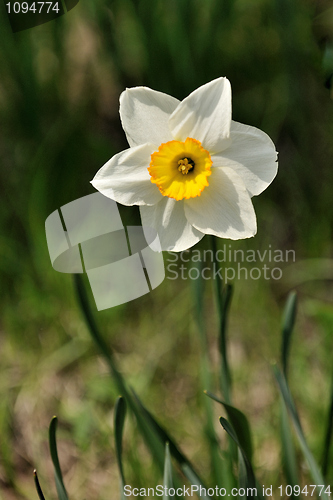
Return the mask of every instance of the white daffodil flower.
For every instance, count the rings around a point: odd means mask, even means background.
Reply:
[[[268,135],[256,128],[236,122],[231,119],[231,86],[227,78],[218,78],[198,88],[181,102],[170,96],[146,87],[127,88],[120,96],[120,117],[130,148],[112,157],[97,173],[92,182],[93,186],[104,195],[124,205],[139,205],[143,226],[155,229],[159,236],[162,250],[182,251],[195,245],[206,233],[235,240],[251,237],[256,234],[256,219],[251,197],[260,193],[271,183],[277,172],[277,154],[273,143]]]

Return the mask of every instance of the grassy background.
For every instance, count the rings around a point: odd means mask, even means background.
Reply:
[[[280,170],[275,182],[254,202],[258,219],[258,234],[254,240],[234,243],[232,249],[295,249],[298,260],[332,257],[333,115],[331,81],[333,70],[333,12],[328,2],[273,0],[154,0],[96,0],[92,2],[82,0],[69,14],[42,26],[12,34],[4,8],[0,9],[1,43],[0,115],[1,119],[0,158],[1,227],[0,242],[1,329],[0,346],[0,499],[36,498],[31,471],[36,466],[50,499],[55,497],[47,441],[47,426],[54,413],[60,420],[59,451],[71,500],[87,498],[104,499],[118,498],[118,479],[112,435],[112,411],[117,392],[90,338],[77,307],[71,276],[54,272],[49,261],[44,232],[45,218],[62,205],[94,191],[89,182],[103,163],[127,145],[118,114],[118,95],[127,86],[146,85],[181,99],[197,87],[218,76],[228,76],[233,88],[233,119],[264,129],[278,146]],[[332,265],[328,262],[315,269],[305,264],[302,276],[293,268],[285,270],[282,282],[236,280],[229,330],[229,352],[234,381],[234,403],[249,416],[255,436],[255,463],[262,483],[281,485],[277,393],[269,365],[279,357],[281,311],[286,293],[295,286],[300,293],[300,307],[296,332],[297,342],[292,350],[291,383],[310,444],[317,458],[321,457],[324,433],[321,423],[327,410],[330,386],[333,313]],[[207,446],[203,439],[204,409],[200,371],[201,348],[194,313],[194,302],[189,282],[166,280],[153,294],[96,315],[108,342],[114,348],[119,368],[147,406],[171,432],[208,482],[211,474]],[[152,486],[160,481],[159,473],[130,419],[125,425],[125,472],[130,484]],[[218,364],[215,315],[211,283],[207,282],[205,297],[206,324],[212,371],[212,391],[217,387]],[[138,219],[136,207],[121,212],[126,222]],[[225,436],[217,421],[217,431],[223,447]],[[298,465],[307,480],[301,457]]]

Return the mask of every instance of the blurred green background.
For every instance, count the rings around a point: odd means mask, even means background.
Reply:
[[[127,147],[118,112],[118,97],[125,87],[145,85],[181,99],[202,84],[220,76],[228,76],[233,89],[233,119],[259,128],[271,135],[279,152],[279,174],[272,184],[254,203],[258,220],[258,234],[254,240],[232,243],[234,249],[295,249],[297,260],[326,259],[314,267],[305,263],[302,276],[287,268],[282,282],[236,280],[229,330],[229,355],[234,378],[235,402],[249,417],[255,437],[255,463],[262,483],[281,485],[277,393],[269,365],[279,357],[281,309],[288,290],[296,287],[300,296],[300,308],[290,377],[310,445],[319,461],[325,430],[317,425],[327,411],[330,387],[333,319],[332,257],[333,125],[333,10],[331,2],[306,0],[82,0],[71,12],[49,23],[13,35],[3,6],[1,10],[0,82],[0,190],[1,195],[0,274],[1,302],[0,331],[0,499],[36,499],[31,472],[36,466],[50,499],[54,493],[47,441],[47,427],[54,413],[60,420],[59,451],[70,498],[118,499],[118,480],[112,436],[112,409],[118,392],[107,376],[107,369],[90,340],[76,302],[71,276],[56,273],[50,265],[44,230],[45,218],[60,206],[95,191],[89,183],[97,171],[112,155]],[[194,303],[189,282],[167,280],[156,291],[131,303],[95,314],[109,343],[113,346],[121,372],[149,407],[175,437],[205,478],[210,474],[203,434],[203,398],[199,372],[200,344],[193,314]],[[132,422],[125,429],[125,460],[129,482],[140,485],[157,484],[159,475]],[[205,298],[207,329],[214,385],[217,376],[216,325],[211,283],[207,283]],[[122,209],[124,222],[138,220],[137,207]]]

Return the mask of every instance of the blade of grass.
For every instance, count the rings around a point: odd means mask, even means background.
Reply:
[[[295,486],[300,484],[298,476],[296,454],[293,438],[286,408],[283,399],[281,398],[280,406],[281,418],[281,425],[280,429],[281,435],[282,459],[282,463],[288,484]],[[288,296],[282,320],[282,333],[281,356],[281,363],[283,370],[284,377],[287,379],[289,354],[290,353],[291,339],[296,318],[297,308],[297,296],[296,292],[292,292]],[[291,498],[295,498],[295,494],[292,494]]]
[[[165,457],[164,472],[163,481],[164,491],[163,500],[170,500],[174,499],[174,495],[170,495],[170,489],[173,488],[172,471],[172,466],[169,445],[168,441],[165,445]]]
[[[58,495],[59,500],[68,500],[67,493],[63,481],[62,474],[59,462],[57,449],[56,438],[57,418],[58,417],[54,416],[51,421],[49,428],[49,444],[51,456],[54,468],[55,479],[56,487]]]
[[[126,412],[126,403],[123,397],[120,396],[117,400],[115,405],[114,414],[114,430],[115,440],[116,454],[118,466],[120,474],[121,498],[125,500],[124,489],[125,481],[122,462],[122,445],[123,429],[125,420]]]
[[[240,445],[246,454],[246,455],[251,463],[252,457],[252,444],[250,427],[248,421],[246,417],[241,411],[234,407],[226,403],[221,400],[216,396],[209,391],[205,391],[206,395],[223,406],[228,416],[228,418],[237,436]]]
[[[323,449],[322,470],[323,476],[326,477],[328,472],[329,464],[329,454],[332,440],[333,426],[333,379],[332,381],[330,398],[330,402],[327,420],[326,430]]]
[[[140,430],[152,455],[162,471],[164,467],[164,449],[166,441],[170,443],[170,450],[172,454],[176,459],[184,473],[193,484],[204,487],[202,482],[190,463],[177,447],[165,431],[145,408],[133,390],[134,400],[126,387],[125,382],[116,367],[112,357],[111,350],[107,345],[100,334],[92,313],[86,293],[83,281],[81,275],[74,275],[74,279],[79,305],[87,325],[89,331],[92,337],[108,364],[119,389],[135,416]],[[207,498],[203,495],[202,498]]]
[[[114,378],[121,393],[128,394],[124,381],[115,364],[110,349],[100,334],[92,312],[89,303],[82,277],[78,274],[74,274],[74,282],[79,304],[80,308],[82,312],[90,334],[96,344],[106,360],[114,377]]]
[[[274,372],[282,397],[287,408],[295,430],[297,438],[304,456],[309,466],[310,472],[316,485],[325,485],[325,483],[319,468],[307,444],[301,425],[295,405],[286,380],[283,374],[277,366],[273,366]],[[323,493],[320,499],[328,500],[327,494]]]
[[[34,473],[34,480],[36,489],[40,500],[45,500],[45,498],[41,488],[40,485],[36,469],[35,468],[33,475]]]
[[[280,409],[281,415],[281,437],[282,459],[283,469],[285,473],[286,478],[286,482],[292,486],[295,486],[300,484],[298,476],[296,453],[294,443],[287,412],[286,407],[282,398],[281,399]],[[290,496],[293,498],[296,496],[294,494]]]
[[[284,376],[287,378],[288,361],[291,341],[291,336],[295,322],[297,310],[297,296],[296,292],[292,292],[288,296],[284,312],[282,324],[282,336],[281,357],[281,361],[283,369]]]
[[[92,313],[81,276],[79,275],[74,275],[75,283],[79,304],[90,333],[92,337],[108,364],[118,386],[128,405],[135,415],[140,431],[144,438],[146,443],[159,467],[162,472],[164,468],[164,463],[165,443],[169,442],[172,455],[176,458],[182,469],[185,474],[189,469],[191,476],[187,478],[191,481],[195,479],[196,483],[191,483],[202,485],[202,482],[185,456],[179,451],[177,447],[167,434],[143,405],[136,394],[132,391],[134,399],[126,387],[125,382],[116,367],[112,357],[111,350],[107,345],[100,334]]]
[[[234,429],[227,420],[220,416],[220,423],[224,429],[228,434],[234,441],[238,447],[239,451],[239,485],[247,491],[250,489],[256,488],[256,482],[252,466],[249,460],[247,455],[242,447],[238,436]],[[246,498],[251,498],[252,496],[251,494]]]
[[[107,363],[119,390],[125,398],[128,405],[135,415],[138,425],[147,445],[151,452],[161,471],[163,471],[164,463],[164,445],[156,434],[143,418],[126,386],[124,379],[118,370],[113,359],[111,350],[106,343],[99,331],[89,304],[83,281],[81,276],[77,274],[74,277],[74,282],[80,308],[91,336]]]
[[[171,438],[165,429],[157,422],[149,411],[145,407],[133,390],[132,391],[135,399],[137,403],[141,410],[142,414],[146,420],[150,427],[152,427],[160,438],[161,442],[165,443],[169,443],[169,447],[171,455],[176,459],[180,467],[185,475],[189,480],[192,484],[204,488],[206,488],[190,462],[183,454],[179,449],[176,444]],[[207,498],[204,494],[201,498]]]

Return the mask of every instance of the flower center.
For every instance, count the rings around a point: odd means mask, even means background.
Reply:
[[[194,163],[192,159],[186,157],[178,161],[178,165],[179,165],[178,169],[183,175],[187,174],[194,169],[195,164]]]
[[[171,141],[161,144],[157,151],[151,155],[151,161],[148,170],[150,174],[152,183],[156,184],[163,195],[178,200],[193,198],[201,195],[201,193],[208,184],[208,176],[211,175],[211,169],[212,161],[209,152],[204,149],[199,141],[188,137],[184,142],[178,141]]]

